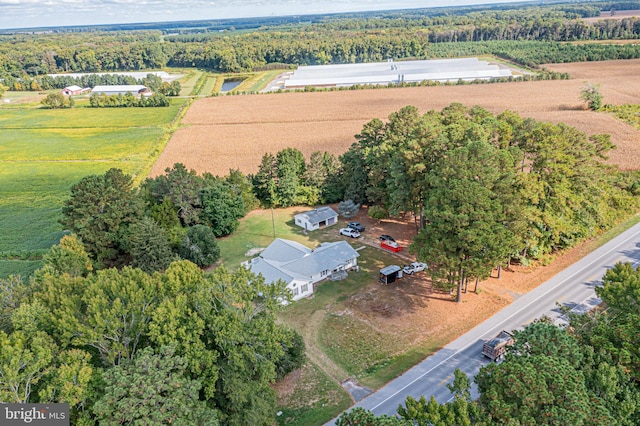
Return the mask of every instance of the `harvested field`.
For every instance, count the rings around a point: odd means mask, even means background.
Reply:
[[[610,11],[603,11],[600,16],[596,17],[584,18],[583,20],[587,22],[593,22],[605,20],[607,19],[620,20],[627,18],[636,17],[640,17],[640,10],[620,10],[615,12],[613,16]]]
[[[540,121],[564,122],[589,134],[609,133],[618,148],[610,154],[610,162],[624,169],[637,169],[640,164],[640,131],[606,114],[586,110],[579,93],[585,82],[600,84],[604,104],[640,104],[640,60],[613,61],[547,65],[548,69],[570,73],[574,79],[509,83],[324,92],[288,93],[214,97],[196,101],[185,116],[182,128],[177,131],[151,171],[151,176],[156,176],[175,163],[180,162],[197,171],[223,175],[236,168],[245,173],[255,173],[265,152],[274,153],[286,147],[296,147],[306,155],[319,150],[341,155],[354,141],[354,135],[360,132],[364,124],[375,118],[386,119],[389,114],[407,105],[414,105],[424,112],[433,109],[439,110],[453,102],[459,102],[468,106],[479,105],[495,113],[509,109]]]

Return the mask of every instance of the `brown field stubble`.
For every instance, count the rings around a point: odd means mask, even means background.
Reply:
[[[422,113],[432,109],[439,110],[453,102],[459,102],[467,106],[479,105],[497,114],[508,109],[540,121],[564,122],[588,134],[609,133],[618,148],[610,153],[610,162],[624,169],[637,169],[640,164],[640,131],[606,114],[586,110],[579,93],[585,82],[600,84],[604,104],[640,104],[640,60],[613,61],[546,65],[548,69],[570,73],[573,78],[569,80],[560,80],[469,85],[302,93],[283,93],[213,97],[196,101],[185,116],[182,128],[177,131],[153,168],[151,175],[156,176],[178,161],[197,171],[225,175],[231,169],[239,169],[244,173],[256,172],[264,152],[274,153],[288,147],[297,147],[308,157],[314,151],[327,151],[337,155],[343,153],[354,141],[354,135],[360,132],[364,124],[375,118],[386,120],[389,114],[407,105],[415,105]]]

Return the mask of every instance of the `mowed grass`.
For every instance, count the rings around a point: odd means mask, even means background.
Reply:
[[[170,108],[143,108],[97,109],[80,107],[64,110],[30,109],[0,109],[0,278],[13,274],[29,275],[38,265],[38,257],[52,245],[57,244],[64,231],[60,222],[61,208],[70,194],[70,187],[86,176],[103,173],[111,168],[119,168],[140,180],[164,147],[173,122],[186,100],[173,98]]]
[[[308,208],[303,207],[254,211],[242,220],[238,230],[229,237],[218,239],[224,266],[230,269],[238,268],[240,263],[256,255],[259,249],[267,247],[274,240],[274,227],[276,237],[294,240],[312,248],[323,242],[345,240],[361,253],[358,259],[359,271],[351,271],[344,281],[321,281],[312,298],[299,300],[285,308],[279,315],[279,320],[295,329],[304,336],[307,344],[319,348],[324,355],[363,385],[378,388],[439,347],[444,342],[436,342],[432,345],[416,347],[414,342],[376,330],[372,325],[349,313],[352,308],[348,305],[353,296],[365,293],[371,285],[377,285],[379,270],[386,265],[398,263],[398,257],[357,240],[338,236],[338,229],[344,225],[344,220],[332,227],[304,234],[293,222],[293,215]],[[350,405],[349,398],[336,380],[332,379],[315,364],[309,361],[294,386],[283,393],[278,408],[284,413],[278,419],[279,424],[301,425],[322,424],[339,414]],[[246,256],[253,249],[254,254]]]
[[[301,207],[299,208],[277,209],[272,210],[255,210],[249,213],[241,222],[237,230],[230,236],[218,239],[218,244],[221,251],[221,258],[226,268],[233,270],[240,266],[241,262],[248,260],[254,256],[246,256],[246,253],[253,249],[266,248],[274,239],[274,226],[276,237],[297,241],[310,247],[314,247],[317,243],[312,241],[315,239],[313,232],[306,236],[301,233],[302,229],[294,225],[293,218],[295,214],[309,209]]]
[[[292,374],[298,374],[299,378],[292,387],[286,380],[279,386],[289,387],[288,392],[280,392],[278,408],[282,413],[277,419],[278,425],[319,425],[325,423],[350,407],[353,403],[348,393],[314,364],[307,362],[300,370]]]

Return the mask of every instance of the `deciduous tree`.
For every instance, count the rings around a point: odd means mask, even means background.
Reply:
[[[138,220],[141,214],[142,206],[141,201],[132,186],[132,178],[118,169],[110,169],[103,175],[93,175],[85,177],[76,184],[72,186],[70,198],[66,200],[62,210],[63,216],[61,223],[79,236],[88,252],[99,267],[118,265],[126,264],[126,251],[123,243],[127,237],[128,226]]]
[[[216,410],[210,408],[205,401],[200,401],[199,393],[202,386],[199,380],[190,378],[185,374],[186,366],[185,360],[176,354],[172,347],[162,347],[155,354],[152,348],[145,348],[131,361],[107,370],[103,377],[105,385],[104,396],[92,407],[99,424],[151,424],[202,425],[215,426],[219,424]]]
[[[201,202],[202,210],[201,215],[202,221],[210,227],[216,237],[225,236],[230,234],[236,230],[239,225],[239,219],[245,215],[245,209],[242,195],[224,181],[215,181],[201,191]]]
[[[179,253],[182,258],[190,261],[203,268],[211,265],[219,259],[220,253],[213,231],[208,227],[204,225],[196,225],[189,228],[179,249]]]
[[[131,265],[148,273],[165,270],[171,262],[178,259],[177,255],[173,253],[170,242],[164,230],[150,218],[145,217],[141,220],[131,225],[129,229],[128,242],[130,253],[133,259]]]

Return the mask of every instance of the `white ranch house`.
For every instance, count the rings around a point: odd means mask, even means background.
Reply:
[[[346,272],[357,267],[357,259],[360,254],[345,241],[322,243],[317,249],[312,250],[297,242],[278,238],[271,243],[259,256],[242,264],[254,273],[262,275],[267,283],[273,283],[281,279],[286,283],[294,301],[312,295],[314,291],[314,285],[320,281]]]
[[[330,207],[326,206],[294,215],[295,224],[308,231],[318,230],[321,227],[325,227],[333,225],[338,222],[338,214]]]

